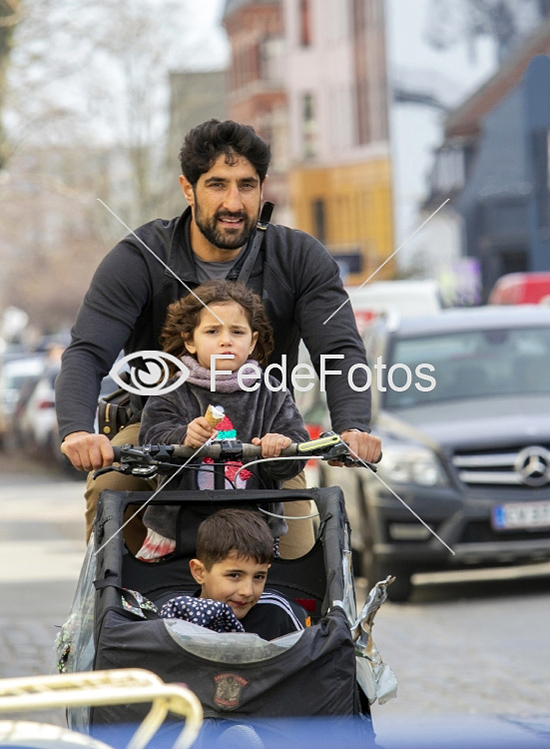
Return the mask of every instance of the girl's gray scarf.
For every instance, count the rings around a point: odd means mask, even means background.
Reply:
[[[214,392],[223,392],[227,393],[243,390],[238,381],[238,372],[240,372],[241,383],[248,387],[258,380],[257,374],[261,369],[257,361],[253,359],[248,359],[238,370],[228,375],[224,375],[216,374],[214,385]],[[201,366],[195,358],[187,354],[181,357],[181,361],[188,367],[190,373],[186,381],[191,384],[211,390],[211,371]]]

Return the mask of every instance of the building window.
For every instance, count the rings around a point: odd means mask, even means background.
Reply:
[[[465,161],[463,148],[459,147],[442,147],[437,151],[434,166],[431,177],[431,186],[433,194],[445,194],[455,190],[463,189],[465,182]]]
[[[313,234],[320,242],[325,243],[326,241],[326,218],[325,203],[324,199],[320,198],[312,201],[312,212]]]
[[[282,85],[284,79],[285,51],[285,39],[278,37],[272,37],[266,36],[259,45],[260,67],[260,76],[262,80],[277,85]]]
[[[532,138],[532,151],[535,201],[537,208],[538,228],[550,228],[550,131],[545,128],[534,130]]]
[[[308,159],[315,158],[317,154],[317,125],[314,96],[310,93],[303,94],[302,105],[302,128],[303,150],[303,158]]]
[[[300,45],[304,47],[309,47],[312,43],[312,23],[311,0],[299,0],[300,24]]]
[[[368,143],[372,140],[370,117],[370,77],[374,74],[369,68],[367,62],[369,58],[367,12],[365,0],[353,0],[352,7],[352,38],[355,81],[356,123],[356,144],[361,145]]]

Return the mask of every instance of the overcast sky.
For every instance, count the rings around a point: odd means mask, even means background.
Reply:
[[[196,8],[193,19],[193,23],[197,29],[197,34],[204,35],[209,39],[208,47],[205,47],[205,53],[204,58],[200,60],[199,67],[213,68],[218,67],[224,67],[227,63],[229,52],[229,47],[226,34],[220,24],[225,0],[195,0]]]
[[[436,49],[427,42],[427,32],[430,25],[432,0],[386,0],[388,45],[388,61],[392,73],[402,73],[406,71],[417,74],[420,79],[423,72],[429,82],[437,83],[439,78],[440,93],[448,103],[456,104],[462,97],[480,84],[489,74],[494,66],[495,60],[494,45],[488,38],[479,38],[471,48],[465,42],[458,43],[446,50],[442,51]]]

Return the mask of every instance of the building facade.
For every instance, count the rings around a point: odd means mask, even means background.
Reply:
[[[384,5],[382,0],[347,0],[336,3],[329,0],[283,0],[287,45],[287,84],[289,108],[291,169],[290,186],[295,222],[297,226],[322,240],[339,262],[344,280],[351,285],[363,282],[388,258],[393,248],[391,179],[388,124],[388,89],[386,66]],[[376,277],[380,280],[393,277],[393,265],[389,262]]]
[[[264,198],[275,204],[274,222],[288,224],[292,222],[288,184],[289,155],[288,132],[288,111],[286,85],[286,41],[281,0],[226,0],[223,15],[223,23],[230,41],[231,55],[227,76],[227,112],[230,119],[252,125],[257,133],[271,144],[272,160],[267,181],[264,190]]]
[[[223,21],[231,42],[231,59],[228,77],[228,114],[233,119],[252,124],[258,133],[272,144],[273,160],[264,196],[277,204],[274,220],[307,231],[322,241],[337,259],[346,283],[360,284],[391,254],[393,245],[385,40],[384,0],[226,0]],[[390,278],[394,268],[388,262],[377,278]]]
[[[550,86],[550,21],[547,21],[504,62],[495,75],[460,107],[450,114],[445,123],[445,138],[437,153],[432,175],[429,205],[433,206],[445,196],[450,196],[463,225],[463,255],[478,260],[484,299],[500,275],[512,272],[550,270],[550,103],[547,93]]]

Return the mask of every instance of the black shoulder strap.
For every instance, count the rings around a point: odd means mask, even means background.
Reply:
[[[228,280],[238,280],[245,284],[247,283],[253,269],[264,239],[265,232],[270,221],[274,207],[273,203],[266,201],[263,206],[256,228],[253,240],[240,269],[234,268],[232,273],[230,272],[227,277]]]

